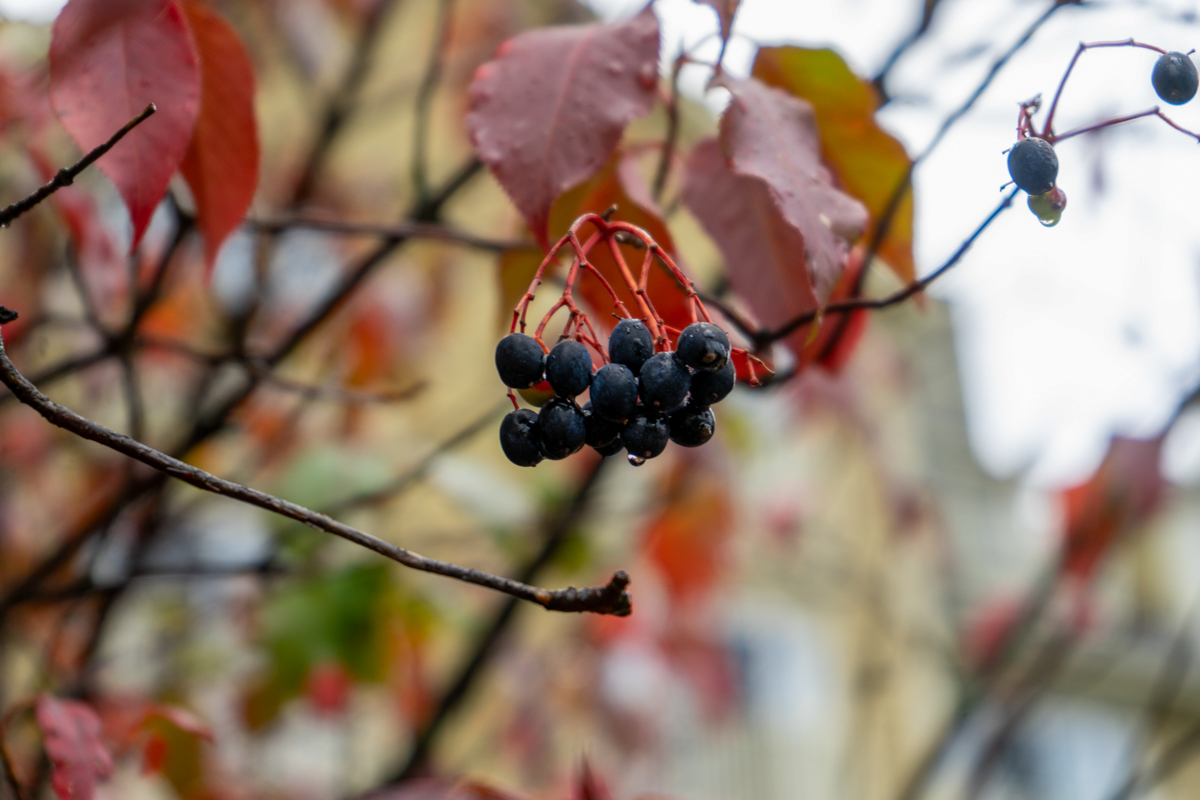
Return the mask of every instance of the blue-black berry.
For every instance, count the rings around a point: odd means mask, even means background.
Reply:
[[[519,409],[511,412],[505,417],[500,426],[500,439],[503,452],[510,461],[519,466],[533,467],[544,459],[540,449],[540,440],[537,414],[527,409]]]
[[[1031,195],[1045,194],[1054,187],[1058,170],[1058,160],[1052,145],[1044,140],[1036,137],[1026,137],[1018,141],[1009,151],[1007,162],[1010,175],[1018,187]]]
[[[637,459],[637,464],[642,460],[653,458],[661,454],[669,441],[669,427],[665,418],[660,415],[641,411],[629,420],[622,434],[621,441],[633,460]]]
[[[600,455],[606,457],[614,455],[620,452],[624,449],[624,445],[620,437],[618,437],[606,445],[593,448]]]
[[[634,375],[638,375],[645,361],[654,354],[653,338],[649,330],[640,320],[630,319],[622,319],[615,327],[610,335],[608,345],[610,361],[627,366]]]
[[[565,340],[554,346],[546,358],[546,377],[551,386],[558,395],[564,397],[575,397],[588,389],[592,378],[592,362],[590,354],[584,345],[574,340]]]
[[[495,363],[500,376],[505,385],[517,389],[526,389],[543,380],[543,363],[545,355],[540,344],[532,337],[522,333],[510,333],[498,343],[495,353]]]
[[[639,375],[639,393],[643,404],[652,411],[661,412],[671,411],[684,403],[690,387],[691,375],[688,369],[677,361],[672,353],[656,353],[645,362]]]
[[[593,377],[590,395],[593,412],[610,420],[624,421],[632,413],[637,401],[638,382],[633,372],[623,364],[610,363],[598,369]]]
[[[598,449],[604,447],[619,439],[624,426],[623,422],[610,420],[596,414],[593,403],[589,402],[583,409],[585,416],[585,444]]]
[[[688,325],[680,334],[676,346],[676,357],[686,366],[696,370],[715,371],[720,370],[727,363],[730,352],[730,344],[727,334],[718,326],[709,322],[699,322]]]
[[[732,360],[727,360],[724,366],[717,372],[698,371],[692,374],[690,392],[692,401],[701,405],[713,405],[724,399],[732,390],[736,381],[736,369]]]
[[[1188,102],[1196,95],[1200,79],[1195,65],[1188,55],[1178,52],[1171,52],[1160,56],[1152,72],[1152,84],[1158,96],[1166,102],[1175,105],[1180,105]]]
[[[703,445],[712,438],[715,430],[715,417],[711,409],[703,405],[697,404],[693,401],[688,403],[684,408],[671,414],[668,418],[670,440],[684,447],[697,447]]]
[[[584,413],[572,400],[556,397],[543,406],[538,416],[541,452],[547,458],[553,460],[562,459],[578,451],[584,446],[586,438],[586,422]]]

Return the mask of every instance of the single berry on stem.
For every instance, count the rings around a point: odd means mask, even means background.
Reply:
[[[692,375],[690,391],[692,402],[704,405],[712,405],[718,403],[730,394],[736,382],[736,370],[733,362],[730,358],[719,371],[714,372],[698,371]]]
[[[630,460],[635,466],[647,459],[656,457],[662,453],[668,443],[670,433],[667,421],[660,415],[642,410],[630,419],[623,432],[621,439],[625,448],[630,453]]]
[[[547,459],[560,460],[582,449],[586,440],[586,421],[584,413],[573,400],[557,397],[548,402],[538,414],[538,427],[540,431],[541,452]]]
[[[621,421],[627,419],[632,412],[637,402],[638,382],[632,371],[625,365],[613,362],[602,367],[594,374],[590,393],[591,403],[594,413],[607,419]]]
[[[687,326],[679,335],[676,347],[676,356],[682,364],[695,370],[716,371],[722,369],[727,362],[730,352],[730,343],[727,335],[720,327],[710,322],[697,322]]]
[[[540,438],[538,424],[538,415],[527,409],[519,409],[511,412],[505,417],[500,426],[500,439],[503,452],[510,461],[519,466],[534,467],[543,460],[540,445]]]
[[[668,419],[670,440],[684,447],[698,447],[709,441],[715,432],[715,417],[711,409],[706,406],[690,401],[685,407],[669,415]]]
[[[672,353],[665,352],[652,355],[642,367],[639,377],[639,394],[644,405],[652,411],[661,412],[671,411],[684,403],[690,387],[691,377],[689,370],[675,359]]]
[[[1166,102],[1175,105],[1180,105],[1188,102],[1195,96],[1200,85],[1200,76],[1194,63],[1186,53],[1170,52],[1161,56],[1156,63],[1152,73],[1152,84],[1158,96]]]
[[[590,354],[584,345],[574,340],[565,340],[557,344],[546,357],[546,377],[554,391],[562,397],[574,397],[588,389],[592,378],[592,362]]]
[[[654,344],[653,337],[649,330],[639,319],[621,319],[615,327],[609,337],[608,348],[610,361],[625,365],[637,376],[645,362],[654,352]]]
[[[513,332],[507,335],[498,343],[495,353],[495,362],[499,375],[507,387],[518,389],[526,389],[540,382],[543,378],[543,370],[545,354],[537,340],[525,334]]]
[[[1017,142],[1009,151],[1007,162],[1010,175],[1018,187],[1031,195],[1039,195],[1050,191],[1054,187],[1058,171],[1058,160],[1052,145],[1043,139],[1035,137],[1026,137]]]

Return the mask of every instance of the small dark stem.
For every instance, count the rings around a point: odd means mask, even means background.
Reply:
[[[430,56],[418,90],[415,103],[412,172],[415,194],[418,203],[426,202],[430,193],[428,178],[428,155],[427,150],[432,103],[443,69],[443,60],[449,39],[453,14],[454,0],[441,0],[438,7],[437,36],[433,41]]]

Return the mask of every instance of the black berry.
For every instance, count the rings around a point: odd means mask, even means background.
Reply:
[[[605,446],[619,439],[624,426],[623,422],[609,420],[596,414],[593,403],[589,402],[583,409],[585,416],[585,444],[598,449]]]
[[[653,458],[661,454],[669,441],[669,427],[665,418],[656,414],[641,412],[629,420],[621,437],[622,443],[632,458],[643,460]]]
[[[692,374],[690,390],[692,402],[702,405],[713,405],[724,399],[732,390],[736,381],[736,370],[732,360],[727,360],[724,366],[717,372],[698,371]]]
[[[653,338],[648,328],[639,320],[623,319],[616,326],[610,335],[608,344],[610,361],[627,366],[635,375],[639,374],[644,363],[654,352]]]
[[[1007,162],[1010,175],[1019,188],[1032,195],[1042,194],[1051,190],[1054,186],[1058,170],[1058,160],[1053,146],[1044,140],[1036,137],[1028,137],[1020,140],[1010,149]]]
[[[592,363],[590,354],[585,346],[575,340],[565,340],[557,344],[546,357],[546,377],[551,386],[557,394],[563,397],[574,397],[588,389],[592,378]]]
[[[715,430],[715,416],[710,408],[690,401],[684,408],[670,415],[668,419],[670,440],[684,447],[697,447],[703,445],[712,438]]]
[[[594,413],[611,420],[623,421],[629,417],[637,403],[638,382],[632,371],[623,364],[611,363],[600,368],[594,375],[590,393],[591,403]]]
[[[709,322],[698,322],[689,325],[681,332],[676,345],[676,356],[684,365],[696,370],[715,371],[720,370],[728,361],[730,350],[730,342],[725,332],[718,326]]]
[[[581,449],[585,443],[586,435],[586,422],[584,413],[572,400],[556,397],[543,406],[538,416],[538,425],[540,432],[541,453],[551,460],[563,459]]]
[[[1152,84],[1158,96],[1166,102],[1175,105],[1180,105],[1188,102],[1196,95],[1200,79],[1197,68],[1188,55],[1178,52],[1171,52],[1160,56],[1152,72]]]
[[[498,343],[495,353],[495,363],[500,376],[505,385],[517,389],[529,388],[543,380],[543,367],[544,353],[540,344],[532,337],[522,333],[510,333]]]
[[[500,439],[503,452],[510,461],[519,466],[534,467],[543,459],[539,444],[540,440],[538,422],[538,415],[527,409],[519,409],[511,412],[505,417],[500,426]]]
[[[614,455],[620,452],[624,449],[624,444],[619,436],[610,443],[606,445],[593,448],[599,455],[606,457]]]
[[[690,388],[691,375],[688,369],[677,361],[671,353],[657,353],[648,359],[642,367],[639,377],[639,392],[642,402],[648,409],[659,412],[667,412],[683,404]]]

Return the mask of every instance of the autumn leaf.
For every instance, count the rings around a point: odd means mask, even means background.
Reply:
[[[133,130],[124,140],[96,163],[113,182],[127,205],[133,228],[132,246],[136,247],[180,163],[192,134],[200,99],[200,73],[196,49],[182,11],[174,0],[70,0],[53,24],[50,48],[51,101],[65,128],[84,151],[90,150],[107,139],[152,102],[157,106],[157,113]]]
[[[254,196],[258,181],[259,148],[254,110],[255,78],[253,64],[237,34],[223,18],[198,0],[187,0],[182,5],[199,54],[201,75],[201,97],[194,129],[180,168],[191,189],[196,205],[197,224],[205,240],[206,269],[210,275],[221,244],[241,222]]]
[[[833,187],[829,173],[820,160],[820,141],[812,105],[753,79],[744,81],[725,80],[721,83],[732,92],[733,98],[720,123],[720,142],[731,169],[739,175],[757,178],[765,184],[777,212],[764,205],[763,213],[779,213],[803,238],[803,247],[791,252],[793,269],[806,274],[819,301],[824,302],[844,269],[847,246],[861,235],[867,222],[867,213],[862,204]]]
[[[38,700],[35,711],[37,723],[43,735],[45,752],[52,765],[51,784],[57,795],[63,800],[91,800],[96,783],[110,776],[113,766],[112,757],[100,737],[101,721],[95,711],[85,703],[59,699],[43,694]]]
[[[662,573],[672,597],[678,600],[687,600],[710,590],[721,575],[724,547],[732,530],[734,509],[728,483],[716,472],[695,461],[685,461],[677,465],[662,493],[668,499],[644,531],[644,552]]]
[[[834,50],[791,47],[759,49],[753,68],[755,78],[805,100],[813,106],[824,159],[837,178],[842,189],[864,203],[873,221],[872,229],[884,215],[896,188],[906,179],[911,163],[902,143],[879,127],[875,120],[879,99],[873,86],[853,73]],[[879,249],[879,255],[905,283],[914,280],[912,247],[913,201],[910,186],[899,203],[888,226],[888,235]]]
[[[625,127],[632,119],[648,114],[656,98],[659,25],[650,7],[636,17],[623,23],[552,27],[526,32],[502,43],[496,59],[479,67],[470,88],[471,109],[466,124],[477,155],[486,163],[526,220],[537,241],[547,250],[549,245],[547,226],[552,205],[561,194],[602,170],[619,142]]]

